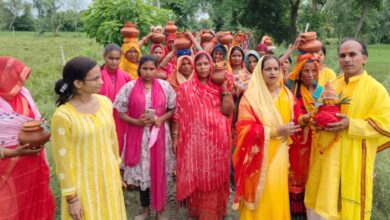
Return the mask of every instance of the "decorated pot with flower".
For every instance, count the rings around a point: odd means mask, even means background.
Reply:
[[[340,105],[343,104],[347,104],[350,100],[347,98],[340,99],[335,90],[332,86],[331,83],[327,82],[324,87],[324,89],[322,93],[321,94],[320,101],[323,104],[319,106],[316,112],[314,117],[314,121],[316,126],[322,128],[326,128],[329,123],[339,122],[342,119],[335,114],[339,114],[341,109]]]

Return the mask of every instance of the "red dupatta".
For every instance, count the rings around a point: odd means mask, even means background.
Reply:
[[[152,208],[160,212],[164,208],[166,203],[167,189],[165,153],[165,124],[164,122],[159,130],[157,140],[150,150],[150,164],[151,188],[152,196],[151,194]],[[140,163],[142,147],[142,139],[144,131],[144,127],[128,124],[126,135],[126,149],[124,153],[124,163],[128,166],[134,166]],[[138,119],[141,115],[145,113],[145,108],[146,104],[144,83],[142,78],[138,78],[129,96],[129,101],[128,114],[130,117]],[[166,99],[164,91],[157,79],[154,79],[152,84],[151,93],[151,108],[156,110],[155,115],[159,117],[166,113]]]
[[[166,75],[167,79],[170,76],[173,70],[173,66],[170,61],[166,66],[165,68],[158,66],[157,70],[158,72],[163,74]],[[161,44],[153,44],[150,49],[150,55],[153,55],[155,49],[157,48],[161,48],[163,53],[163,60],[169,52],[170,51],[166,51],[166,48]]]
[[[9,158],[0,159],[0,219],[18,219],[22,220],[35,219],[45,219],[50,220],[54,218],[55,210],[55,205],[54,198],[50,190],[49,185],[50,170],[46,161],[45,149],[37,155],[22,156]],[[31,70],[21,62],[12,57],[0,57],[0,110],[7,113],[17,113],[35,119],[39,119],[40,115],[28,90],[23,87],[24,83]],[[16,146],[6,146],[13,149]]]
[[[102,75],[103,82],[104,82],[102,86],[101,85],[100,94],[101,94],[107,97],[114,103],[115,97],[119,91],[125,84],[131,80],[130,76],[125,72],[119,69],[117,69],[114,73],[110,73],[108,69],[104,66],[101,71]],[[116,109],[114,107],[113,112],[113,116],[115,121],[117,137],[118,141],[119,149],[119,153],[121,154],[123,148],[124,140],[124,135],[126,130],[126,126],[127,126],[125,122],[119,118],[119,115]]]

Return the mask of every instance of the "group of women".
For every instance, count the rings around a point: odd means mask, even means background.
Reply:
[[[121,49],[117,44],[108,44],[104,51],[104,65],[100,67],[95,61],[85,57],[76,57],[66,63],[60,80],[55,84],[55,91],[58,96],[55,112],[51,120],[52,150],[61,191],[61,219],[127,219],[122,187],[139,187],[140,201],[143,211],[135,219],[148,219],[152,208],[156,211],[158,219],[166,219],[163,214],[167,201],[167,188],[170,181],[176,180],[176,196],[178,204],[187,207],[189,219],[216,220],[225,218],[230,188],[236,189],[233,208],[239,210],[241,219],[302,219],[306,217],[303,197],[310,159],[311,131],[309,120],[314,108],[314,99],[321,91],[323,83],[335,78],[335,74],[321,64],[319,56],[315,54],[301,54],[291,75],[287,69],[291,62],[289,56],[298,46],[302,40],[299,36],[293,46],[280,58],[265,54],[261,56],[254,50],[245,50],[239,46],[207,45],[203,49],[192,34],[187,33],[194,45],[193,49],[177,50],[172,46],[173,35],[166,39],[166,45],[152,44],[149,55],[142,56],[140,47],[148,42],[150,34],[138,42],[126,39]],[[1,147],[1,168],[10,169],[0,181],[0,194],[5,196],[0,198],[0,218],[13,200],[20,202],[13,193],[16,179],[21,177],[23,160],[35,160],[41,168],[36,167],[40,175],[30,174],[41,181],[38,197],[40,204],[30,208],[38,215],[37,219],[52,219],[54,214],[54,201],[48,186],[48,169],[43,148],[33,149],[13,143]],[[23,83],[29,73],[17,59],[12,66],[7,63],[14,58],[0,58],[0,80],[18,79],[11,88],[1,88],[1,114],[13,113],[31,118],[40,118],[39,113]],[[227,66],[222,84],[213,80],[215,63],[226,62]],[[229,181],[232,160],[234,169],[234,181]],[[29,213],[27,208],[5,216]],[[45,207],[45,211],[37,212],[38,208]],[[325,48],[319,54],[325,54]],[[322,74],[323,68],[328,74]]]

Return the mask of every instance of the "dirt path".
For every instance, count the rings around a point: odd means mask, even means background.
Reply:
[[[183,220],[187,219],[187,209],[183,208],[177,209],[176,207],[175,190],[176,186],[173,182],[168,185],[168,200],[166,209],[164,212],[164,216],[171,220]],[[136,215],[140,214],[142,209],[140,208],[139,195],[139,190],[128,190],[124,192],[124,194],[127,213],[128,220],[133,220]],[[233,193],[231,193],[229,202],[228,207],[228,211],[227,215],[224,220],[235,220],[239,219],[238,211],[233,211],[231,208]],[[156,213],[152,213],[152,215],[150,219],[154,219]]]

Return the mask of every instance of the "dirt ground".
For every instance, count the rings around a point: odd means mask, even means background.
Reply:
[[[164,216],[171,220],[183,220],[187,219],[187,209],[183,208],[177,209],[176,206],[175,192],[176,186],[174,182],[168,184],[168,197],[167,206],[164,212]],[[126,190],[124,193],[126,207],[127,213],[127,217],[129,220],[133,220],[136,215],[141,214],[142,210],[140,206],[139,195],[139,190]],[[233,211],[231,208],[234,193],[231,193],[230,196],[229,203],[227,207],[227,215],[223,220],[235,220],[239,219],[238,211]],[[155,219],[155,213],[152,212],[150,220]]]

